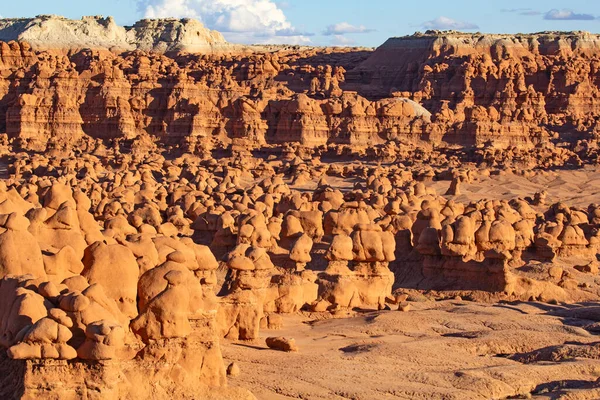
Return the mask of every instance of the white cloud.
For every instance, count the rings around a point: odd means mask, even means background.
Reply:
[[[333,35],[333,39],[331,40],[331,44],[334,46],[346,47],[347,46],[355,46],[356,44],[355,40],[354,40],[343,35]]]
[[[529,8],[515,8],[511,9],[502,9],[501,12],[512,13],[518,13],[519,15],[528,16],[533,16],[540,15],[543,13],[542,12]]]
[[[479,29],[479,26],[473,23],[455,20],[444,16],[441,16],[436,19],[424,22],[421,26],[425,29],[440,30],[468,30]]]
[[[559,9],[554,9],[549,11],[544,15],[544,19],[549,20],[592,20],[597,19],[593,15],[589,14],[581,13],[576,13],[571,10],[567,9],[557,10]]]
[[[369,29],[363,25],[358,26],[352,25],[346,22],[343,22],[331,25],[330,25],[323,31],[323,35],[341,35],[351,33],[366,33],[374,31],[373,29]]]
[[[520,13],[520,15],[529,16],[537,16],[542,14],[543,13],[535,10],[530,10],[528,11],[524,11]]]
[[[309,33],[298,32],[287,19],[281,8],[273,0],[138,0],[138,6],[147,18],[160,18],[171,17],[182,18],[187,17],[201,20],[208,28],[219,30],[229,42],[249,43],[286,43],[291,44],[310,43]]]

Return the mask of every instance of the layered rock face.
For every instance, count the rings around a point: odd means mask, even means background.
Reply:
[[[169,51],[190,51],[206,53],[228,47],[227,43],[219,32],[207,29],[199,21],[192,19],[148,19],[140,20],[130,27],[118,26],[112,17],[92,16],[84,17],[80,20],[72,20],[54,15],[41,15],[34,18],[0,19],[0,40],[7,42],[12,41],[26,41],[35,48],[47,48],[63,50],[69,49],[95,48],[125,50],[137,50],[164,52]]]
[[[172,58],[161,55],[136,52],[117,55],[100,51],[87,50],[69,57],[50,52],[34,53],[26,43],[13,44],[4,46],[4,54],[14,65],[7,64],[5,73],[13,78],[23,73],[24,94],[15,87],[5,89],[9,92],[5,99],[6,130],[9,136],[28,142],[34,148],[41,148],[49,142],[73,144],[85,137],[101,139],[130,139],[142,136],[177,145],[208,147],[214,142],[235,144],[248,148],[264,145],[298,142],[312,147],[330,143],[365,145],[385,142],[392,132],[421,132],[430,114],[417,104],[406,99],[388,99],[372,103],[356,93],[340,91],[339,82],[343,80],[343,68],[316,68],[293,64],[302,56],[290,50],[279,55],[259,54],[243,58],[241,62],[235,62],[236,55],[216,56],[177,55]],[[311,93],[289,91],[285,83],[276,80],[284,74],[289,74],[302,85],[313,88]],[[31,66],[20,73],[15,70],[28,60]]]
[[[2,44],[0,129],[38,149],[50,143],[73,143],[90,137],[101,140],[147,138],[202,153],[216,146],[238,148],[280,147],[293,142],[312,148],[331,145],[371,148],[425,140],[430,145],[456,144],[468,147],[489,143],[504,148],[515,146],[522,150],[536,146],[556,152],[555,145],[587,151],[596,147],[598,37],[586,33],[525,35],[517,37],[431,32],[423,35],[389,40],[374,52],[358,49],[250,48],[217,54],[114,52],[99,49],[64,52],[31,48],[27,42]],[[169,50],[193,50],[196,31],[203,34],[193,21],[156,20],[139,22],[126,33],[138,49]],[[112,20],[91,19],[91,23],[116,34],[125,28],[114,27]],[[44,23],[63,23],[61,19],[43,17]],[[219,38],[201,39],[217,46]],[[583,140],[585,149],[574,141]]]
[[[418,101],[434,114],[433,120],[446,127],[437,132],[448,142],[471,143],[502,138],[513,144],[543,137],[550,133],[570,130],[585,133],[595,132],[598,114],[598,72],[600,37],[584,32],[553,32],[525,35],[498,35],[429,31],[424,34],[390,39],[375,51],[371,57],[346,75],[349,85],[370,97],[387,97],[395,93]]]

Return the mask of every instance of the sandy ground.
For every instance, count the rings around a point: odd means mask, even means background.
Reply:
[[[595,384],[600,375],[600,344],[595,334],[600,332],[600,307],[594,304],[552,305],[540,303],[482,304],[458,301],[428,301],[412,303],[410,312],[390,311],[363,312],[344,318],[333,318],[317,314],[284,315],[284,328],[278,331],[261,330],[261,339],[251,343],[223,342],[222,347],[226,363],[235,362],[241,367],[241,375],[230,378],[230,385],[248,388],[261,400],[299,399],[505,399],[509,398],[570,399],[600,399],[600,385]],[[530,177],[511,174],[477,178],[471,183],[462,185],[457,201],[466,202],[482,199],[507,199],[530,196],[541,190],[548,191],[548,202],[563,201],[572,206],[586,207],[591,203],[600,202],[600,167],[587,167],[582,169],[540,172]],[[285,353],[267,349],[264,340],[268,336],[294,337],[301,350],[297,353]],[[351,190],[354,183],[362,180],[327,177],[330,184],[343,190]],[[450,181],[437,181],[427,184],[443,195],[450,185]],[[313,190],[317,182],[294,186],[298,189]]]
[[[586,207],[592,203],[600,203],[600,167],[588,166],[575,170],[536,171],[535,176],[527,177],[510,173],[502,175],[493,175],[489,177],[479,176],[471,183],[461,183],[461,196],[446,196],[460,202],[467,202],[483,199],[511,199],[519,197],[533,197],[536,192],[546,190],[548,194],[547,200],[549,204],[559,201],[563,201],[570,206]],[[351,190],[356,182],[364,183],[364,179],[331,177],[327,176],[327,180],[330,185],[343,191]],[[450,180],[427,182],[425,186],[435,188],[438,194],[444,195],[450,186]],[[290,185],[293,189],[311,191],[317,187],[317,180],[300,185]]]
[[[593,384],[600,375],[600,361],[589,354],[597,338],[584,328],[595,322],[586,318],[600,318],[600,312],[595,310],[582,318],[564,317],[571,314],[578,315],[573,309],[584,309],[581,305],[555,306],[539,303],[497,304],[481,304],[459,301],[413,303],[410,312],[393,311],[365,312],[349,318],[320,320],[320,315],[289,315],[284,317],[284,329],[275,331],[263,330],[261,340],[254,343],[222,343],[222,349],[226,363],[235,361],[241,368],[241,375],[230,379],[230,385],[249,388],[259,399],[491,399],[518,398],[551,398],[563,391],[573,398],[600,398],[600,389],[592,389]],[[568,357],[564,360],[535,362],[528,364],[510,359],[509,355],[525,353],[566,343],[576,343],[586,357]],[[295,337],[300,349],[298,353],[285,353],[268,349],[264,343],[267,336]]]
[[[533,196],[536,192],[544,190],[548,191],[548,203],[562,201],[571,206],[587,207],[591,203],[600,203],[600,167],[587,167],[576,170],[542,171],[531,177],[527,177],[511,174],[481,178],[471,184],[463,184],[461,188],[462,194],[454,199],[463,202],[482,199],[511,199],[517,197]],[[450,185],[449,181],[439,181],[432,184],[439,194],[444,194]]]

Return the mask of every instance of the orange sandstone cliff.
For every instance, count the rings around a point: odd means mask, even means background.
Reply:
[[[101,139],[129,139],[146,136],[164,143],[191,147],[219,143],[224,147],[232,143],[254,148],[293,142],[309,147],[336,145],[369,146],[404,140],[452,143],[467,146],[490,142],[499,146],[544,144],[553,139],[570,141],[595,137],[598,112],[598,37],[587,33],[545,33],[519,36],[469,35],[452,32],[429,32],[420,35],[390,39],[376,50],[285,47],[259,48],[216,53],[150,52],[139,51],[113,52],[97,49],[63,51],[34,49],[25,42],[2,43],[0,71],[0,130],[34,148],[42,148],[49,142],[74,142],[86,137]]]

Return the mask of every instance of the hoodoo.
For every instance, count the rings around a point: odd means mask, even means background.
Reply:
[[[202,23],[194,19],[144,19],[137,22],[132,26],[118,26],[112,17],[92,16],[84,17],[80,20],[73,20],[54,15],[40,15],[34,18],[0,19],[0,40],[5,42],[14,41],[27,42],[36,49],[95,49],[140,50],[164,53],[170,51],[184,51],[204,53],[209,53],[226,49],[229,45],[219,32],[207,29]]]

